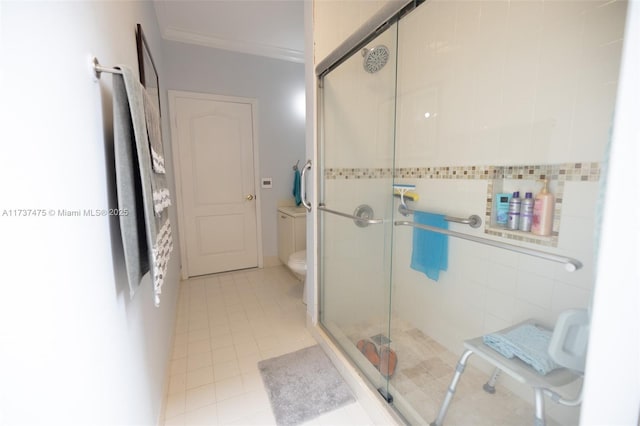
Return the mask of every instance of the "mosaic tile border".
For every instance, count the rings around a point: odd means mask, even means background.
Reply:
[[[485,216],[485,233],[513,240],[545,246],[557,247],[558,243],[564,188],[564,183],[568,181],[577,182],[597,182],[600,178],[601,168],[599,162],[587,162],[585,163],[569,163],[542,165],[486,166],[452,166],[397,168],[393,174],[393,178],[434,179],[481,179],[488,180]],[[538,236],[528,232],[512,231],[492,226],[493,197],[497,191],[494,191],[494,183],[504,180],[539,180],[547,178],[554,187],[555,203],[554,207],[553,230],[551,236]],[[392,168],[329,168],[324,171],[324,179],[379,179],[392,177]]]
[[[324,179],[375,179],[390,178],[392,175],[392,168],[329,168],[324,170]]]
[[[544,165],[487,166],[445,166],[401,168],[396,169],[393,177],[398,178],[447,179],[520,179],[537,180],[546,178],[552,181],[584,181],[595,182],[599,180],[600,174],[600,162],[588,162],[586,163],[568,163]],[[369,179],[388,178],[392,177],[392,168],[329,168],[324,170],[324,179]]]

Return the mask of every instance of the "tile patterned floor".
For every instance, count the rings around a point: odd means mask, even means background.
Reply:
[[[275,425],[267,394],[257,367],[258,361],[287,353],[316,344],[306,327],[306,308],[302,301],[302,286],[283,266],[257,270],[240,271],[192,279],[182,282],[179,297],[174,344],[170,369],[169,385],[164,414],[164,425]],[[358,402],[309,421],[309,425],[367,425],[373,424]]]

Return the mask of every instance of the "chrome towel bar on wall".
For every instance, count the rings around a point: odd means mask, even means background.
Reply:
[[[463,218],[448,216],[444,216],[444,220],[449,222],[453,222],[457,223],[466,224],[473,228],[479,228],[482,224],[482,219],[477,215],[472,215],[467,218]],[[403,215],[406,216],[415,212],[415,210],[410,209],[402,204],[398,207],[398,211]]]
[[[105,67],[101,65],[96,57],[92,57],[91,63],[92,69],[94,73],[94,77],[99,80],[102,72],[104,72],[116,74],[122,74],[122,70],[115,68],[111,68]]]

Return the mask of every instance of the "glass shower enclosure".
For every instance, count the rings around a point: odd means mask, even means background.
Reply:
[[[426,2],[404,1],[404,9],[375,16],[318,66],[319,149],[316,159],[319,186],[317,194],[319,307],[319,323],[372,386],[411,424],[425,424],[435,420],[452,379],[465,341],[532,319],[551,330],[562,311],[589,308],[594,282],[594,228],[601,167],[605,158],[615,100],[626,7],[624,2],[553,1],[543,2]],[[489,364],[471,357],[446,418],[451,424],[521,424],[534,420],[531,389],[503,375],[494,396],[482,390],[493,369]],[[540,179],[548,179],[556,200],[552,235],[539,236],[500,227],[493,206],[500,195],[541,191]],[[413,267],[418,212],[445,217],[449,245],[443,252],[449,261],[435,278]],[[544,410],[558,424],[578,424],[579,408],[549,404]],[[416,185],[414,198],[402,212],[394,189],[403,184]],[[573,397],[580,391],[581,379],[561,389]]]
[[[392,25],[324,76],[321,81],[321,112],[323,116],[319,157],[320,181],[319,218],[320,292],[320,322],[361,370],[383,395],[387,394],[387,377],[381,373],[381,363],[389,363],[391,352],[385,352],[389,341],[389,327],[393,200],[391,188],[393,183],[397,26]]]
[[[412,423],[426,421],[415,410],[396,384],[399,356],[404,364],[422,359],[414,353],[413,343],[418,336],[406,334],[403,320],[393,313],[392,295],[393,291],[394,220],[398,219],[399,199],[394,195],[396,152],[398,26],[397,21],[382,28],[321,78],[319,96],[322,120],[318,158],[320,171],[318,204],[319,236],[320,323],[343,351],[386,401],[396,407],[399,413]]]

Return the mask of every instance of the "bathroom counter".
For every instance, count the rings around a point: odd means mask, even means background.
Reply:
[[[287,215],[294,217],[299,217],[306,216],[307,211],[305,207],[303,206],[298,207],[294,206],[284,206],[278,208],[278,211]]]

